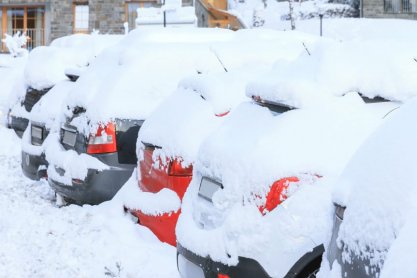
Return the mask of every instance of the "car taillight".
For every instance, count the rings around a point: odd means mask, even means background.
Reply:
[[[91,154],[108,153],[115,152],[117,151],[116,142],[116,129],[114,123],[109,123],[106,125],[99,125],[98,129],[96,134],[90,134],[87,149],[87,153]]]
[[[170,162],[168,174],[171,176],[190,176],[192,175],[193,167],[194,166],[190,165],[187,167],[183,167],[178,159],[175,159]]]
[[[227,112],[219,113],[215,114],[215,116],[219,117],[223,117],[229,114],[230,111],[225,111]]]
[[[219,273],[217,276],[217,278],[230,278],[230,276],[228,275]]]
[[[299,182],[299,179],[296,177],[286,177],[288,178],[283,178],[273,183],[271,187],[269,192],[266,197],[266,201],[264,205],[260,206],[259,207],[260,212],[264,215],[268,212],[272,211],[274,209],[285,200],[288,196],[286,191],[289,185],[294,182]]]

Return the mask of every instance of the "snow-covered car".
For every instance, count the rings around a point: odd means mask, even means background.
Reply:
[[[63,80],[76,77],[71,73],[65,74],[66,68],[81,68],[86,67],[95,56],[104,48],[116,43],[123,36],[113,35],[95,35],[77,34],[54,40],[50,46],[44,46],[35,48],[29,55],[28,59],[24,72],[24,86],[27,89],[16,91],[10,98],[10,108],[8,116],[8,127],[14,129],[18,136],[21,137],[28,126],[29,120],[29,114],[33,107],[54,85]]]
[[[417,257],[408,257],[414,245],[413,240],[407,241],[411,234],[415,234],[415,210],[416,186],[417,178],[415,168],[417,164],[415,145],[417,134],[412,125],[417,117],[416,109],[417,101],[412,100],[393,113],[386,121],[361,147],[350,161],[337,183],[333,193],[334,211],[332,236],[323,260],[322,277],[415,277],[416,273],[415,263],[407,264],[406,261]]]
[[[360,145],[379,124],[384,116],[400,105],[396,102],[388,102],[384,99],[399,91],[409,96],[414,91],[388,88],[376,93],[382,82],[393,82],[392,78],[382,81],[370,74],[353,74],[348,83],[333,67],[343,65],[348,71],[361,65],[366,65],[375,58],[372,47],[366,48],[366,57],[355,58],[359,51],[351,45],[335,43],[326,43],[313,48],[306,47],[306,54],[288,65],[278,64],[272,74],[248,85],[247,95],[253,97],[253,103],[244,103],[234,110],[221,126],[202,143],[194,167],[193,178],[184,197],[176,229],[179,272],[184,277],[314,277],[320,266],[327,232],[330,228],[332,207],[329,181],[338,177],[346,164]],[[413,81],[408,77],[411,81],[401,86],[407,87]],[[356,88],[361,94],[354,93]],[[397,64],[400,69],[402,61]]]
[[[35,104],[29,115],[30,120],[27,128],[22,137],[22,156],[21,165],[23,174],[27,177],[33,180],[37,180],[47,177],[46,171],[48,164],[45,158],[44,149],[45,149],[44,145],[50,132],[53,133],[59,131],[60,125],[63,121],[61,111],[65,109],[63,106],[64,101],[69,93],[75,86],[75,81],[69,80],[65,80],[58,83],[43,97]],[[76,75],[74,73],[71,78],[74,80]],[[60,116],[62,117],[60,119],[56,118]]]
[[[200,143],[225,119],[232,109],[244,100],[248,100],[245,95],[245,89],[247,82],[266,74],[276,60],[283,60],[295,59],[304,49],[301,41],[314,38],[306,36],[296,36],[290,37],[286,32],[274,32],[266,30],[238,31],[236,37],[233,42],[215,47],[215,50],[227,72],[204,75],[199,75],[184,79],[179,85],[178,90],[158,107],[144,123],[139,134],[138,143],[139,160],[137,181],[130,180],[126,187],[130,187],[126,193],[127,197],[125,205],[137,217],[140,224],[147,227],[162,241],[172,245],[176,244],[175,228],[180,211],[181,200],[192,178],[192,167],[196,157]],[[253,42],[254,36],[259,37]]]
[[[82,204],[97,204],[112,198],[131,175],[137,163],[136,144],[139,129],[146,118],[166,97],[174,91],[178,83],[184,76],[202,74],[212,72],[221,72],[225,70],[218,57],[211,47],[212,43],[230,40],[234,36],[233,32],[225,30],[191,29],[173,29],[167,30],[153,29],[132,31],[116,47],[109,49],[95,60],[79,79],[76,88],[66,102],[68,109],[66,113],[67,119],[61,128],[60,134],[56,136],[55,143],[46,148],[46,157],[49,163],[48,170],[48,182],[57,194],[70,201]]]

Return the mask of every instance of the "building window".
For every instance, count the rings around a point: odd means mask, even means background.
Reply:
[[[44,45],[45,43],[44,31],[45,13],[45,8],[42,6],[25,6],[17,8],[11,7],[0,7],[0,31],[2,35],[1,38],[6,33],[10,35],[16,34],[17,32],[24,33],[28,36],[28,39],[26,47],[30,50],[37,46]],[[6,51],[4,43],[3,44],[0,50]]]
[[[416,5],[417,0],[384,0],[384,9],[386,13],[415,13],[417,12]]]
[[[74,31],[77,32],[88,32],[89,26],[89,8],[88,3],[76,3],[74,9]]]

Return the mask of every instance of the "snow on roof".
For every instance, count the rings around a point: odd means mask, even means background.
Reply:
[[[273,101],[282,102],[298,107],[309,105],[314,105],[319,102],[323,102],[329,96],[341,95],[351,92],[358,92],[367,97],[372,98],[379,96],[391,100],[404,101],[417,94],[417,63],[414,59],[416,45],[401,42],[384,44],[377,42],[339,42],[327,40],[323,40],[316,43],[306,43],[306,50],[293,62],[278,61],[271,73],[248,85],[247,93],[249,96],[254,95]]]
[[[179,25],[177,24],[196,26],[197,20],[195,13],[195,7],[175,7],[174,9],[166,8],[168,9],[160,8],[141,8],[137,9],[138,16],[136,20],[136,26],[145,25],[163,25],[164,9],[166,13],[166,22],[167,26],[174,25]]]
[[[60,112],[62,111],[64,102],[69,92],[75,87],[75,83],[67,80],[63,80],[58,83],[45,95],[35,104],[30,113],[30,118],[32,122],[37,122],[45,125],[46,129],[50,129],[55,122],[57,116],[60,116]],[[61,122],[57,121],[58,126]]]
[[[289,47],[280,53],[275,50],[284,45],[279,39],[281,35],[276,35],[261,42],[251,42],[250,31],[243,34],[220,29],[187,29],[138,30],[133,31],[115,47],[106,51],[100,55],[78,81],[77,86],[69,101],[70,107],[81,106],[87,108],[87,116],[94,121],[106,121],[115,117],[135,119],[144,119],[166,97],[174,91],[178,83],[183,77],[199,73],[222,72],[226,70],[232,70],[250,64],[266,65],[281,57],[296,56],[295,52],[301,49],[301,42],[296,42],[300,47],[294,49]]]
[[[384,125],[374,132],[356,153],[349,163],[335,187],[333,198],[334,202],[347,207],[344,215],[344,219],[339,232],[339,237],[345,244],[346,250],[358,255],[375,257],[374,264],[379,263],[379,259],[383,259],[385,254],[400,231],[415,206],[415,201],[417,194],[417,173],[415,169],[417,158],[415,143],[417,139],[417,132],[414,126],[414,120],[417,116],[417,100],[414,99],[391,114],[386,120]],[[375,253],[369,255],[370,251]]]
[[[161,157],[181,157],[186,165],[194,162],[201,142],[205,137],[221,123],[224,119],[223,115],[227,113],[233,108],[246,99],[244,92],[246,82],[258,74],[262,74],[266,69],[257,67],[255,68],[243,68],[239,70],[209,74],[203,74],[189,77],[182,80],[179,85],[178,89],[157,108],[145,122],[142,127],[138,140],[139,147],[141,142],[150,143],[162,147],[160,152]]]
[[[276,59],[294,59],[303,50],[302,39],[313,39],[313,37],[267,30],[236,31],[234,41],[217,43],[211,46],[212,50],[228,72],[195,75],[184,78],[179,84],[177,91],[157,108],[146,121],[141,129],[139,141],[150,143],[162,147],[161,155],[170,157],[181,156],[186,163],[194,163],[198,148],[202,140],[227,117],[221,118],[214,116],[223,114],[230,111],[243,101],[248,100],[244,95],[246,84],[252,80],[267,73]],[[177,130],[181,126],[181,133]]]
[[[51,87],[62,80],[66,80],[65,71],[66,67],[83,67],[88,65],[94,57],[104,49],[116,43],[123,36],[93,35],[82,35],[78,34],[60,38],[52,42],[50,46],[43,46],[35,48],[30,54],[28,60],[25,70],[25,77],[28,86],[37,89],[43,89]]]

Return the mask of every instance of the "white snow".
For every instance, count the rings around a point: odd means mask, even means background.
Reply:
[[[370,258],[372,266],[381,266],[388,250],[393,244],[393,254],[398,254],[398,248],[404,248],[404,237],[408,237],[409,225],[412,225],[415,207],[415,197],[417,193],[415,186],[415,182],[417,178],[415,169],[416,157],[414,150],[414,144],[417,134],[412,126],[413,120],[416,116],[416,100],[414,99],[390,115],[383,126],[374,133],[362,146],[347,166],[336,186],[333,195],[333,201],[346,207],[344,218],[339,231],[338,242],[343,241],[345,247],[343,253],[344,259],[349,259],[349,252],[360,257]],[[395,259],[390,257],[388,268],[392,268],[393,260],[401,260],[397,255]],[[409,277],[405,268],[404,276],[397,273],[400,277]],[[392,244],[397,237],[400,242]],[[392,273],[390,269],[386,273]]]
[[[197,19],[195,13],[195,7],[175,7],[171,8],[167,6],[168,7],[154,8],[151,7],[147,8],[141,8],[137,9],[137,13],[136,26],[141,27],[145,25],[163,26],[164,19],[163,18],[165,9],[166,15],[166,26],[170,27],[173,26],[184,26],[195,27],[197,24]]]
[[[12,130],[8,130],[0,124],[0,134],[2,145],[0,149],[0,178],[2,182],[0,193],[0,268],[2,275],[9,277],[143,277],[147,276],[160,277],[178,277],[176,266],[176,249],[168,245],[160,243],[148,230],[134,223],[128,214],[123,212],[123,204],[115,200],[95,207],[87,206],[80,207],[73,205],[61,208],[56,207],[54,194],[45,181],[33,182],[23,177],[20,166],[20,144],[16,144],[18,139]]]

